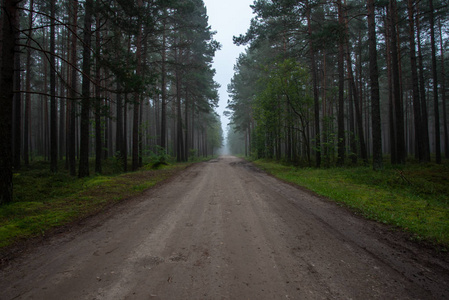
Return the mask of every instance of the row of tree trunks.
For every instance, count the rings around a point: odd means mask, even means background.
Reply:
[[[14,66],[16,51],[16,39],[18,35],[18,22],[19,18],[18,7],[19,0],[2,0],[2,13],[0,17],[1,29],[1,40],[2,40],[0,52],[1,52],[0,71],[0,87],[2,91],[0,94],[0,118],[3,126],[0,126],[0,158],[0,204],[8,203],[13,200],[13,192],[12,169],[13,164],[12,143],[12,125],[14,89]]]
[[[421,107],[421,103],[419,97],[419,89],[418,70],[417,66],[415,38],[414,11],[413,0],[408,0],[408,8],[409,30],[410,57],[412,77],[412,94],[414,114],[415,136],[415,140],[417,145],[416,150],[416,158],[421,162],[423,162],[425,158],[425,153],[423,135],[423,129],[421,117],[422,116]]]
[[[389,7],[389,15],[391,39],[391,58],[392,72],[393,106],[394,122],[393,120],[395,136],[391,143],[395,143],[395,152],[392,152],[391,156],[393,164],[404,164],[406,155],[405,150],[404,125],[403,106],[402,101],[399,64],[399,56],[397,34],[396,25],[397,27],[397,11],[396,0],[390,0]]]

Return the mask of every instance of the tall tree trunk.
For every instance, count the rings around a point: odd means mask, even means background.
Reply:
[[[417,6],[416,21],[417,34],[418,50],[418,57],[419,79],[420,83],[419,87],[420,91],[420,101],[422,126],[423,142],[423,161],[430,162],[430,148],[429,127],[427,107],[427,101],[424,75],[423,58],[421,46],[420,20],[419,16],[420,14],[419,10],[419,6]]]
[[[128,127],[128,123],[127,125],[128,119],[128,104],[127,106],[128,100],[128,96],[125,92],[124,98],[123,109],[123,141],[122,145],[123,161],[123,168],[124,172],[128,172],[128,131],[127,133]]]
[[[22,140],[21,136],[22,132],[22,99],[20,89],[21,91],[21,76],[20,72],[21,68],[21,51],[20,47],[17,43],[15,47],[16,47],[14,59],[15,70],[14,75],[14,102],[13,109],[14,113],[13,122],[14,123],[13,128],[13,166],[15,170],[19,170],[21,166],[21,145]],[[19,19],[16,22],[17,26],[19,27],[16,32],[16,40],[20,40],[20,13],[15,16]]]
[[[349,140],[351,152],[350,156],[352,164],[357,164],[358,158],[355,127],[354,105],[354,92],[352,88],[351,83],[349,83],[348,100],[349,98]],[[349,72],[349,65],[347,66],[348,70],[348,74]]]
[[[65,134],[66,114],[65,116],[66,110],[66,101],[65,99],[61,99],[57,102],[59,102],[59,120],[58,141],[59,141],[58,150],[59,160],[63,160],[64,159],[65,151]],[[61,92],[64,92],[63,88],[62,90],[61,88]],[[60,96],[64,96],[66,95],[62,95]]]
[[[367,0],[368,20],[369,54],[370,85],[371,83],[372,125],[373,147],[373,170],[379,170],[383,168],[382,147],[381,119],[380,114],[380,101],[378,76],[377,51],[377,46],[375,24],[375,13],[374,0]]]
[[[106,92],[105,99],[103,100],[103,104],[105,108],[108,113],[104,113],[104,130],[103,135],[104,133],[103,150],[103,158],[108,161],[109,156],[114,154],[112,147],[112,138],[111,119],[113,115],[111,103],[112,102],[108,99],[111,99],[111,94],[108,90],[108,92]],[[104,82],[105,86],[113,85],[112,84],[110,80],[108,79]],[[104,78],[109,78],[109,74],[107,70],[105,70],[104,73]]]
[[[31,51],[32,51],[30,47],[32,38],[33,30],[31,29],[33,24],[33,14],[34,0],[30,0],[29,7],[28,32],[27,46],[26,67],[26,92],[25,105],[24,128],[24,133],[23,142],[24,146],[23,153],[24,162],[25,166],[29,166],[30,139],[31,133],[31,97]]]
[[[397,164],[397,156],[396,131],[394,107],[394,102],[393,69],[393,64],[391,47],[392,41],[391,34],[391,8],[389,4],[386,8],[387,13],[384,19],[385,24],[388,24],[385,27],[386,58],[387,69],[388,87],[388,105],[389,137],[388,141],[387,146],[389,146],[391,159],[391,164]]]
[[[2,13],[0,17],[2,30],[1,35],[2,42],[1,49],[0,72],[0,87],[2,91],[0,94],[0,139],[3,143],[0,143],[0,205],[12,202],[13,198],[12,163],[13,158],[11,145],[12,143],[12,123],[13,103],[14,93],[13,89],[14,73],[14,61],[16,40],[18,28],[18,0],[2,0]]]
[[[144,103],[144,98],[142,95],[141,98],[139,112],[139,122],[138,141],[138,167],[142,167],[143,165],[143,139],[144,130],[142,127],[143,121],[144,123],[143,114],[144,106],[143,101]]]
[[[344,166],[346,147],[345,135],[344,120],[344,60],[344,40],[341,36],[339,41],[338,64],[338,79],[339,85],[338,100],[338,117],[337,115],[338,123],[338,147],[338,153],[337,166]],[[338,14],[338,19],[340,26],[344,27],[344,18],[342,5],[341,0],[337,0]]]
[[[353,90],[356,115],[356,119],[359,139],[361,156],[364,162],[364,163],[368,164],[368,157],[367,142],[365,138],[365,133],[363,124],[362,101],[363,100],[362,95],[362,91],[360,75],[361,71],[361,61],[360,56],[362,55],[357,55],[358,59],[356,57],[356,78],[352,75],[352,69],[350,75],[351,76],[350,81],[351,81]],[[359,30],[359,45],[361,42],[361,36]],[[360,82],[359,89],[357,87],[357,82]],[[349,50],[347,54],[349,56]],[[351,70],[352,66],[351,64]]]
[[[115,136],[116,142],[116,152],[120,160],[123,160],[124,155],[123,148],[124,141],[123,138],[123,107],[121,89],[120,84],[117,84],[117,89],[118,91],[116,95],[116,138]]]
[[[392,66],[393,89],[394,101],[395,125],[396,131],[395,129],[396,136],[394,141],[396,145],[396,149],[397,153],[396,161],[391,163],[405,164],[405,148],[404,125],[403,107],[401,94],[401,90],[399,66],[400,60],[399,62],[398,46],[396,26],[397,24],[397,9],[396,0],[390,0],[390,12],[391,44]]]
[[[416,54],[414,16],[414,4],[413,0],[408,0],[408,7],[409,29],[410,58],[411,65],[412,81],[412,92],[414,115],[415,138],[416,146],[416,152],[415,156],[421,163],[424,158],[424,147],[422,130],[421,111],[421,106],[419,96],[419,84],[417,68]]]
[[[185,94],[185,113],[184,111],[185,119],[185,129],[184,148],[184,156],[185,161],[188,161],[189,157],[189,124],[188,120],[189,104],[189,94],[188,87],[186,87]]]
[[[139,130],[139,167],[143,167],[144,136],[147,137],[151,134],[150,126],[150,122],[148,118],[151,113],[151,106],[149,102],[145,98],[142,93],[142,97],[140,103],[140,117],[139,115],[140,122],[140,128],[143,123],[145,118],[147,126],[145,126],[145,133],[143,129]],[[146,66],[148,63],[147,59],[148,49],[148,43],[147,38],[149,33],[148,28],[144,26],[142,29],[143,36],[141,40],[142,45],[142,49],[141,66]],[[142,78],[145,78],[146,74],[144,68],[142,68],[141,73]],[[145,138],[145,147],[148,143],[149,138]],[[144,109],[146,110],[145,115],[144,114]]]
[[[184,152],[183,141],[183,125],[182,121],[181,98],[181,76],[180,71],[181,73],[179,66],[176,66],[176,75],[175,73],[176,81],[176,104],[177,114],[176,112],[177,118],[177,135],[176,133],[177,139],[177,148],[176,146],[177,152],[177,161],[180,162],[185,160],[183,152]],[[176,54],[175,60],[178,65],[179,63],[178,49],[175,49],[176,53],[175,56]]]
[[[166,93],[166,38],[167,40],[166,33],[166,18],[165,15],[163,21],[162,44],[162,51],[161,74],[161,117],[160,136],[160,140],[159,144],[162,149],[162,151],[166,152],[166,139],[167,141],[166,134],[167,130],[166,128],[167,124],[166,109],[167,104]]]
[[[44,126],[43,130],[44,136],[43,141],[44,139],[44,151],[45,159],[50,162],[50,145],[49,118],[48,101],[45,96],[42,98],[43,104],[43,110]],[[44,66],[43,68],[44,72],[42,73],[47,74],[48,72],[48,63],[46,54],[45,54],[43,60],[44,58]],[[48,82],[48,76],[44,74],[44,83],[43,88],[45,93],[47,92]]]
[[[102,166],[103,146],[102,137],[101,114],[101,108],[102,104],[101,95],[101,72],[100,59],[101,37],[100,30],[97,30],[101,27],[100,21],[100,17],[98,13],[96,15],[96,44],[95,49],[96,53],[95,60],[96,58],[95,73],[95,172],[101,175],[102,171]]]
[[[82,69],[83,73],[82,87],[81,120],[80,137],[81,135],[80,149],[79,176],[80,178],[89,176],[89,134],[90,112],[90,79],[87,77],[90,75],[91,67],[91,54],[90,50],[91,46],[92,28],[93,4],[93,0],[86,0],[85,5],[85,15],[83,44],[84,42],[83,50],[83,65]]]
[[[116,98],[116,134],[115,138],[116,142],[116,154],[119,160],[125,165],[126,158],[125,155],[124,146],[126,143],[124,139],[124,107],[122,91],[123,87],[121,82],[117,82],[116,89],[117,89]],[[115,32],[116,42],[115,46],[117,51],[115,54],[118,61],[120,59],[119,52],[120,46],[122,41],[120,29]]]
[[[59,157],[58,159],[62,161],[67,155],[66,151],[67,143],[66,145],[67,127],[66,119],[67,117],[67,100],[68,94],[67,83],[70,82],[70,67],[66,64],[61,65],[61,76],[65,76],[64,80],[64,84],[60,84],[59,94],[61,98],[59,100],[59,115],[60,113],[59,122],[58,139],[59,143],[58,150]],[[70,35],[68,30],[65,30],[63,34],[60,35],[60,43],[63,47],[62,52],[65,57],[66,61],[70,61]],[[68,171],[68,161],[64,160],[64,168]],[[67,21],[70,22],[70,20]]]
[[[57,172],[58,152],[58,137],[57,118],[56,95],[56,74],[55,51],[55,12],[56,0],[51,0],[50,5],[50,67],[50,156],[51,168],[50,166],[52,172]]]
[[[443,35],[441,23],[441,19],[439,19],[439,25],[440,45],[441,67],[441,92],[443,116],[444,143],[445,158],[449,159],[449,142],[447,118],[446,99],[446,83],[445,64],[443,39]]]
[[[326,93],[327,89],[327,56],[326,49],[323,49],[323,53],[322,57],[323,57],[322,67],[323,71],[322,78],[322,106],[323,106],[322,110],[323,116],[322,120],[323,126],[323,144],[326,146],[323,146],[323,152],[325,159],[325,167],[330,167],[330,155],[329,151],[330,149],[329,145],[330,127],[328,117],[327,119],[328,113],[328,108],[327,97]]]
[[[321,145],[320,115],[319,103],[318,86],[317,72],[316,67],[315,50],[313,46],[312,35],[311,12],[311,8],[308,0],[305,1],[306,8],[306,13],[308,33],[309,43],[309,53],[311,62],[312,82],[313,87],[314,107],[315,134],[315,146],[316,150],[315,159],[315,164],[318,169],[321,165],[321,156],[322,152]]]
[[[72,32],[71,35],[71,73],[70,96],[70,111],[69,124],[68,147],[68,153],[69,171],[72,176],[76,176],[76,107],[77,101],[74,99],[77,98],[77,72],[76,68],[77,62],[77,38],[76,31],[77,33],[78,5],[78,0],[73,0],[71,7],[71,17],[72,23],[70,26]]]
[[[59,108],[60,112],[59,123],[58,139],[59,143],[58,151],[59,155],[59,160],[64,160],[64,169],[68,170],[68,160],[63,158],[67,158],[67,144],[66,140],[67,134],[67,118],[68,108],[67,97],[69,96],[68,85],[70,81],[70,67],[65,63],[61,68],[61,75],[65,76],[64,81],[64,85],[61,85],[59,92],[60,97],[59,104]],[[64,45],[63,51],[66,61],[70,61],[70,35],[68,30],[65,30],[63,35],[61,35],[61,41],[60,43]],[[67,21],[70,22],[70,20]]]
[[[440,128],[438,94],[438,82],[437,67],[435,39],[434,9],[433,4],[433,0],[429,0],[430,20],[431,41],[432,71],[433,85],[434,107],[434,119],[435,141],[435,147],[436,163],[439,164],[441,163],[441,149]]]
[[[132,141],[132,171],[137,171],[139,164],[139,116],[140,100],[141,102],[140,96],[140,92],[136,92],[134,97],[133,118]],[[136,40],[136,58],[137,62],[136,75],[141,77],[142,47],[142,25],[139,20],[137,39]],[[143,6],[142,0],[137,0],[137,5],[139,9]]]
[[[346,52],[345,54],[347,69],[349,85],[348,97],[349,101],[349,134],[351,153],[350,155],[352,164],[357,164],[358,158],[357,146],[356,139],[355,120],[354,111],[354,98],[357,97],[357,93],[355,89],[353,89],[353,79],[352,64],[350,54],[348,37],[349,35],[349,29],[347,11],[346,0],[344,0],[344,44]]]

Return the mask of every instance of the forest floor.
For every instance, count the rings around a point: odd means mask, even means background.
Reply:
[[[308,191],[280,181],[241,159],[225,156],[208,162],[196,164],[180,172],[164,184],[149,190],[142,195],[123,202],[72,227],[70,231],[54,235],[44,243],[2,266],[0,273],[0,299],[255,299],[449,299],[449,254],[409,241],[406,235],[386,225],[366,220],[344,208]]]

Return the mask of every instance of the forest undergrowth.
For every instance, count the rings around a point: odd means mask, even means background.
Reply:
[[[429,244],[443,252],[449,252],[449,163],[439,164],[420,164],[414,163],[398,166],[386,165],[382,171],[373,171],[371,166],[363,166],[321,169],[311,168],[303,168],[268,160],[257,160],[253,162],[259,167],[278,178],[301,186],[351,209],[354,213],[359,214],[366,218],[390,225],[395,229],[399,229],[409,233],[412,240]]]
[[[29,238],[44,236],[53,229],[67,225],[93,215],[116,203],[140,194],[146,190],[167,179],[195,162],[203,159],[194,160],[187,163],[176,163],[170,160],[161,164],[159,160],[147,164],[137,172],[123,173],[117,160],[111,159],[104,162],[102,175],[97,174],[84,178],[72,177],[66,170],[55,173],[50,171],[49,162],[41,161],[35,161],[28,168],[24,167],[14,174],[14,199],[12,203],[0,206],[0,251]],[[60,162],[59,170],[64,170],[63,162]],[[95,161],[91,161],[92,167]]]

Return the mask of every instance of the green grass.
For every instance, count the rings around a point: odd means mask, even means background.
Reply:
[[[400,228],[412,234],[412,238],[421,241],[429,242],[441,249],[445,250],[449,249],[449,165],[424,164],[411,164],[397,168],[390,166],[381,171],[374,171],[369,167],[356,167],[321,169],[292,167],[265,160],[258,160],[254,163],[268,172],[281,179],[307,188],[340,204],[347,206],[355,212],[373,220]]]
[[[59,167],[60,172],[54,174],[49,171],[50,167],[48,162],[35,162],[28,168],[24,168],[19,172],[14,174],[14,201],[10,204],[0,206],[0,250],[4,249],[19,241],[38,236],[43,236],[51,230],[95,214],[115,203],[139,194],[187,167],[193,162],[161,165],[155,170],[150,163],[139,171],[131,173],[119,174],[120,169],[113,160],[104,162],[104,175],[95,175],[81,179],[69,175],[64,169],[62,163]]]

